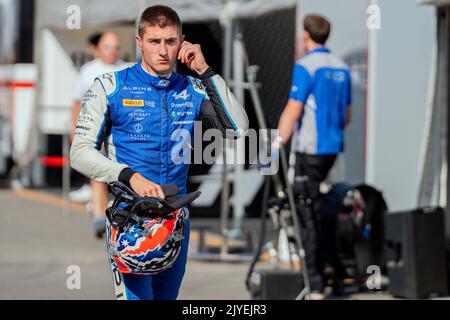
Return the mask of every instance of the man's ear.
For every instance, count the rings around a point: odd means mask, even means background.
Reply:
[[[304,30],[303,34],[303,38],[304,42],[305,40],[309,40],[310,38],[310,33],[308,31]]]
[[[136,44],[142,51],[142,39],[138,36],[140,35],[136,35],[135,38]]]

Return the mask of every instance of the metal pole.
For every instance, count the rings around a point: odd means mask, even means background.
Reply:
[[[227,151],[229,143],[227,139],[224,139],[223,144],[223,149],[222,156],[223,161],[222,184],[223,188],[221,196],[221,231],[223,239],[221,249],[220,255],[225,256],[228,252],[228,217],[230,205],[229,203],[230,193],[230,186],[228,178],[228,158],[227,160],[228,155]],[[231,77],[230,73],[231,71],[231,53],[233,30],[233,21],[226,21],[224,28],[225,35],[224,40],[224,47],[223,70],[224,79],[226,83],[230,83]]]
[[[294,226],[294,233],[296,241],[298,245],[298,253],[301,263],[301,269],[305,287],[298,296],[297,299],[304,299],[310,292],[310,283],[306,265],[305,254],[301,234],[300,225],[296,209],[294,195],[288,179],[288,171],[289,169],[286,158],[286,152],[282,146],[280,149],[280,158],[283,172],[286,183],[286,188],[292,219]],[[267,128],[263,115],[262,106],[258,93],[256,83],[253,76],[248,77],[251,95],[256,113],[258,116],[260,128]],[[242,49],[242,53],[246,55],[245,45],[241,39],[240,45]],[[248,58],[246,57],[247,65],[248,63]],[[249,72],[247,73],[251,75],[253,73]],[[248,69],[251,66],[247,66]]]
[[[242,235],[242,223],[245,213],[245,208],[243,196],[246,191],[237,181],[243,174],[244,169],[243,164],[245,160],[245,138],[236,139],[233,145],[235,152],[234,176],[233,185],[233,209],[234,207],[233,216],[233,229],[230,231],[234,237]],[[245,79],[243,55],[241,41],[242,36],[239,30],[239,26],[236,22],[235,26],[233,44],[233,63],[234,95],[241,105],[245,105],[245,100],[244,83]]]
[[[305,253],[301,236],[300,225],[297,214],[296,209],[294,197],[291,186],[288,181],[288,175],[287,177],[288,167],[285,150],[282,146],[280,149],[280,157],[282,164],[282,168],[284,175],[284,177],[287,182],[286,187],[289,203],[291,210],[292,219],[294,224],[296,240],[298,244],[298,251],[301,263],[301,268],[304,281],[305,287],[296,299],[299,300],[305,298],[310,292],[310,286],[309,277],[307,271],[305,256]]]

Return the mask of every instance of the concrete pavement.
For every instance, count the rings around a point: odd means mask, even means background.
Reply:
[[[61,202],[50,201],[53,197],[41,197],[37,192],[19,193],[4,189],[0,191],[1,212],[0,217],[0,299],[113,299],[112,279],[106,259],[104,241],[94,238],[90,217],[80,211],[80,207],[62,209]],[[244,282],[248,264],[202,262],[189,260],[185,279],[179,295],[179,299],[248,299],[250,295],[245,291]],[[81,273],[81,289],[69,290],[66,285],[67,280],[73,273],[67,273],[70,266],[79,266]]]
[[[38,191],[14,191],[7,189],[0,189],[0,299],[113,299],[113,291],[112,280],[106,257],[104,240],[94,238],[90,217],[85,213],[82,205],[67,206],[58,196]],[[229,300],[250,298],[244,284],[248,263],[240,263],[208,262],[189,259],[186,274],[178,299],[212,299]],[[72,279],[71,266],[79,267],[81,275],[80,289],[68,289],[67,282]],[[384,299],[392,297],[385,294],[356,294],[349,297],[356,299]],[[192,218],[192,226],[204,223]],[[190,243],[195,247],[195,236]]]

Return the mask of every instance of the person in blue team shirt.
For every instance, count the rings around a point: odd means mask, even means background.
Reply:
[[[331,30],[331,25],[327,19],[318,15],[307,15],[304,20],[304,31],[303,38],[306,51],[306,55],[295,63],[293,74],[292,85],[288,101],[281,115],[278,126],[280,136],[275,142],[274,147],[280,147],[281,143],[286,142],[295,130],[295,140],[293,145],[296,156],[294,191],[312,200],[311,210],[300,210],[303,242],[306,253],[306,263],[311,284],[312,293],[309,297],[319,299],[324,297],[323,264],[321,257],[320,232],[318,217],[314,210],[314,205],[318,200],[320,183],[325,179],[333,165],[338,154],[344,151],[344,129],[351,121],[351,81],[348,66],[339,58],[331,53],[325,45]]]

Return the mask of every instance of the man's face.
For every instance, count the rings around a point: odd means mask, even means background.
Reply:
[[[158,75],[162,75],[170,73],[174,69],[177,59],[178,52],[183,39],[183,38],[177,26],[168,25],[162,28],[158,26],[146,26],[144,29],[144,33],[142,37],[136,36],[136,42],[142,51],[142,58],[145,65],[149,70],[146,70]]]
[[[98,58],[99,58],[106,64],[114,64],[119,58],[120,49],[118,36],[114,33],[110,32],[106,32],[101,38],[99,42],[97,50],[96,50]]]

